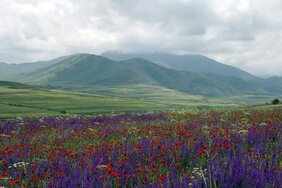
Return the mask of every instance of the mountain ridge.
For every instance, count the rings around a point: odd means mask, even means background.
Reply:
[[[222,75],[226,75],[240,77],[249,78],[253,78],[254,76],[247,72],[235,67],[221,63],[205,56],[201,55],[178,55],[163,53],[152,53],[130,54],[114,52],[109,51],[101,54],[101,55],[109,58],[115,60],[122,60],[129,59],[133,57],[139,57],[153,62],[162,66],[176,70],[180,70],[201,73],[210,73]]]
[[[269,95],[282,94],[282,85],[279,78],[274,77],[267,79],[256,77],[243,71],[231,68],[234,74],[216,74],[212,72],[196,72],[184,70],[176,70],[176,68],[168,68],[156,63],[143,58],[135,57],[131,59],[116,61],[103,56],[85,53],[80,53],[61,57],[48,61],[43,61],[36,63],[32,63],[24,65],[16,65],[10,66],[4,63],[0,64],[4,69],[0,71],[0,79],[6,78],[5,80],[27,83],[33,85],[42,85],[47,87],[80,90],[92,90],[101,87],[116,87],[130,85],[149,85],[158,86],[195,95],[199,95],[211,97],[226,97],[247,94],[265,94]],[[15,67],[25,67],[20,71],[16,71],[12,69]],[[204,58],[206,57],[197,55],[192,57],[199,57]],[[180,62],[179,69],[183,65]],[[185,55],[180,57],[188,58]],[[224,64],[218,64],[221,65],[226,68]],[[239,71],[238,75],[235,71]],[[1,71],[7,74],[2,74]]]
[[[157,85],[165,87],[195,94],[199,93],[204,95],[215,96],[220,94],[219,90],[226,95],[231,95],[230,88],[214,80],[210,79],[205,76],[195,73],[182,71],[178,71],[159,66],[146,60],[137,58],[120,62],[111,60],[100,56],[83,54],[76,57],[72,57],[59,63],[53,65],[42,69],[27,76],[21,79],[25,82],[34,84],[33,80],[37,80],[42,84],[56,84],[62,86],[62,85],[81,84],[100,86],[100,85],[107,86],[125,85],[132,84],[140,84]],[[205,84],[205,88],[198,84],[199,83]],[[48,75],[47,78],[41,75]]]

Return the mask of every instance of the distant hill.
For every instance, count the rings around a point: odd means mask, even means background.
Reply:
[[[31,88],[31,86],[21,83],[15,82],[4,81],[0,81],[0,87],[16,88],[22,88],[20,89],[27,88]]]
[[[11,78],[9,77],[13,74],[13,70],[12,68],[8,66],[8,64],[1,62],[0,63],[0,80],[7,80]]]
[[[209,78],[207,76],[196,73],[172,70],[171,70],[150,62],[146,60],[137,58],[124,61],[114,61],[103,57],[90,54],[81,54],[76,56],[71,57],[51,66],[40,69],[21,78],[24,82],[45,84],[46,85],[54,85],[62,87],[79,86],[83,87],[112,86],[117,86],[139,84],[162,86],[168,88],[193,94],[209,96],[229,96],[237,92],[228,86],[217,81]]]
[[[282,77],[271,77],[264,80],[264,87],[267,88],[268,91],[274,93],[281,93],[282,89]]]
[[[276,84],[281,84],[282,86],[282,77],[279,77],[275,76],[273,77],[268,78],[265,80]]]
[[[110,51],[102,53],[102,56],[115,60],[119,61],[134,58],[142,58],[153,62],[162,66],[176,70],[184,71],[188,71],[200,73],[209,73],[221,75],[226,75],[235,77],[246,78],[253,78],[254,76],[246,72],[234,67],[220,63],[214,60],[204,56],[200,55],[178,55],[162,53],[155,53],[133,54],[120,53],[116,52]]]
[[[57,58],[47,61],[41,61],[30,63],[11,64],[5,63],[1,63],[0,61],[0,79],[3,80],[11,80],[9,81],[17,80],[17,78],[22,76],[23,74],[27,74],[36,70],[52,65],[57,63],[69,57],[70,56],[64,56],[62,57]]]
[[[214,61],[202,56],[179,56],[178,60],[174,68],[168,68],[166,67],[141,58],[133,58],[125,60],[116,61],[105,57],[92,54],[76,54],[62,57],[53,60],[34,63],[16,64],[10,64],[0,63],[0,79],[5,80],[26,83],[32,85],[38,85],[50,88],[59,88],[80,91],[95,92],[102,88],[123,88],[129,86],[156,86],[195,95],[200,95],[208,97],[224,97],[233,96],[252,95],[256,96],[260,95],[277,96],[282,94],[282,78],[276,77],[265,79],[257,77],[235,68]],[[192,71],[184,70],[175,70],[185,67],[188,69],[193,63],[188,64],[184,63],[184,59],[190,59],[188,58],[205,59],[201,72],[200,66],[195,66]],[[168,60],[178,56],[167,54],[157,54],[153,57],[167,57]],[[225,70],[224,74],[218,70]],[[174,66],[171,60],[170,66]],[[204,64],[209,68],[205,68]]]

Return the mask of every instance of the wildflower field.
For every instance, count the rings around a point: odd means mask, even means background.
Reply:
[[[275,187],[281,187],[282,183],[282,111],[278,109],[265,111],[235,111],[225,112],[221,111],[190,113],[177,113],[122,115],[93,117],[45,118],[33,120],[14,120],[0,122],[0,187]]]

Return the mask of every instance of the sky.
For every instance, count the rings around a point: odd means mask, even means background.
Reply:
[[[105,51],[120,51],[126,53],[135,53],[162,52],[178,54],[199,54],[207,56],[228,65],[232,65],[259,76],[282,76],[282,0],[276,0],[163,0],[50,0],[46,1],[38,0],[0,0],[0,62],[17,63],[51,59],[57,57],[77,53],[87,53],[100,54]]]

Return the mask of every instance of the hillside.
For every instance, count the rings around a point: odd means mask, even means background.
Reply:
[[[183,59],[192,58],[192,56],[177,56],[168,54],[153,54],[152,57],[167,57],[167,60],[171,60],[176,57],[183,60],[175,64],[177,68],[168,68],[141,58],[135,58],[118,61],[112,60],[104,57],[91,54],[75,54],[68,56],[61,57],[48,61],[42,61],[34,63],[12,64],[0,63],[0,79],[10,81],[26,83],[30,85],[34,85],[43,86],[49,88],[57,88],[95,93],[106,88],[128,88],[132,86],[139,87],[141,91],[143,86],[155,86],[169,89],[193,95],[200,95],[206,97],[225,97],[249,95],[252,96],[260,95],[273,97],[282,95],[282,78],[276,77],[265,79],[253,76],[238,69],[215,62],[202,56],[194,56],[196,59],[203,58],[210,61],[203,61],[204,64],[209,64],[212,68],[206,69],[207,72],[200,73],[200,66],[192,66],[194,71],[187,71],[189,63],[186,65]],[[221,67],[221,70],[227,71],[231,74],[215,74],[215,67]],[[174,70],[183,68],[185,70]]]
[[[1,63],[0,61],[0,79],[2,80],[6,80],[13,81],[18,80],[18,78],[23,76],[24,75],[43,68],[57,63],[69,57],[70,56],[63,56],[58,58],[57,58],[47,61],[41,61],[30,63],[11,64],[5,63]]]
[[[8,64],[0,62],[0,80],[9,80],[14,73],[14,71]]]
[[[107,57],[114,60],[124,60],[139,57],[153,62],[162,66],[176,70],[184,71],[188,71],[200,73],[208,73],[222,75],[226,75],[236,77],[246,78],[249,79],[254,78],[254,76],[246,72],[234,67],[220,63],[214,60],[204,56],[200,55],[178,55],[162,53],[133,54],[129,54],[114,52],[104,52],[101,56]]]
[[[282,87],[278,78],[266,79],[258,78],[239,70],[237,76],[208,73],[200,73],[185,71],[180,71],[164,67],[141,58],[136,58],[119,61],[115,61],[104,57],[91,54],[75,54],[61,60],[48,66],[44,66],[34,71],[21,74],[14,80],[36,85],[43,85],[46,87],[54,87],[79,91],[95,92],[102,88],[109,87],[121,87],[133,85],[148,85],[157,86],[195,95],[200,95],[208,97],[224,97],[237,96],[246,94],[255,95],[280,95],[282,92]]]
[[[265,86],[268,90],[269,91],[273,93],[280,93],[282,90],[282,77],[271,77],[269,78],[265,80],[264,79],[264,84]]]
[[[4,81],[0,81],[0,87],[15,88],[30,88],[32,87],[25,84],[16,82]]]
[[[207,76],[196,73],[172,70],[160,66],[145,60],[136,58],[124,61],[115,61],[99,56],[88,54],[80,54],[76,56],[73,56],[58,63],[33,72],[22,77],[21,80],[28,83],[58,86],[64,88],[75,87],[79,85],[80,89],[84,87],[113,86],[117,86],[141,84],[160,86],[185,92],[192,94],[195,94],[207,96],[228,96],[237,92],[225,84],[224,84],[209,78]]]

